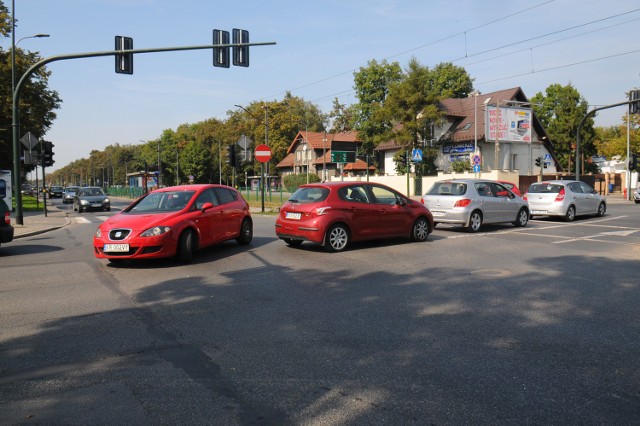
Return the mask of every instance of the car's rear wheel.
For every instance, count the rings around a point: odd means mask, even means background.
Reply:
[[[184,263],[192,263],[195,251],[196,237],[192,229],[186,229],[181,235],[178,242],[177,252],[177,256],[178,260]]]
[[[564,218],[566,220],[564,221],[570,222],[574,220],[575,218],[576,213],[575,208],[572,204],[567,210],[567,211]]]
[[[474,233],[479,231],[482,225],[482,216],[481,212],[476,210],[471,214],[467,228],[468,231]]]
[[[429,222],[423,217],[416,220],[413,226],[411,236],[411,240],[421,242],[426,241],[430,232],[429,226]]]
[[[606,206],[604,202],[601,202],[599,206],[597,212],[597,217],[603,217],[605,214],[606,210]]]
[[[349,234],[348,230],[345,225],[341,224],[334,224],[328,231],[325,238],[325,242],[324,247],[329,251],[333,252],[337,252],[341,251],[345,249],[349,242]]]
[[[526,208],[522,208],[518,213],[518,214],[514,223],[514,226],[519,227],[523,227],[527,225],[529,218],[529,216]]]
[[[239,237],[235,239],[241,245],[246,245],[250,243],[252,239],[253,235],[253,228],[252,221],[246,217],[241,224],[240,233]]]
[[[292,247],[296,247],[300,246],[303,242],[303,240],[299,240],[295,239],[294,239],[287,238],[283,239],[286,244]]]

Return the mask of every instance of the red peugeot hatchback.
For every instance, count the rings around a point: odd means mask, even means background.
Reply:
[[[290,246],[298,246],[307,240],[322,245],[329,251],[335,252],[344,250],[351,241],[399,237],[407,237],[414,241],[425,241],[434,228],[431,212],[422,204],[410,199],[385,185],[367,182],[333,182],[302,185],[282,206],[275,225],[276,235]]]
[[[191,262],[197,249],[234,239],[240,244],[250,244],[253,234],[253,225],[248,204],[237,190],[228,186],[208,184],[176,186],[158,189],[138,199],[119,213],[111,217],[101,224],[94,235],[93,242],[95,257],[108,259],[113,263],[127,259],[159,258],[176,256],[180,261]]]

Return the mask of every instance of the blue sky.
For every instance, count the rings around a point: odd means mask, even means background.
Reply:
[[[211,44],[213,28],[228,30],[239,28],[249,30],[251,42],[277,42],[275,46],[252,47],[250,67],[213,68],[211,51],[175,52],[135,55],[133,75],[115,74],[113,57],[83,59],[50,63],[50,87],[60,93],[63,103],[55,123],[45,138],[55,144],[56,168],[114,143],[134,144],[159,137],[163,130],[213,117],[224,119],[228,111],[251,102],[281,100],[286,90],[318,105],[326,113],[335,97],[347,105],[356,102],[353,90],[353,73],[372,59],[396,61],[404,68],[412,57],[430,68],[444,61],[463,66],[475,81],[475,87],[483,93],[519,86],[529,98],[552,84],[573,84],[591,105],[605,105],[624,101],[626,91],[640,86],[640,44],[638,37],[640,5],[636,0],[587,1],[581,0],[478,1],[410,0],[234,1],[182,0],[16,0],[16,40],[39,33],[51,34],[50,38],[20,40],[19,47],[40,52],[43,57],[65,54],[113,50],[115,34],[133,37],[135,49]],[[597,114],[596,125],[620,124],[625,109],[617,108]],[[3,0],[10,9],[12,1]]]

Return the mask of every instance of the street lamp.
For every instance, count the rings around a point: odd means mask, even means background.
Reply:
[[[23,225],[22,195],[21,192],[20,159],[18,138],[19,126],[17,119],[19,114],[18,107],[16,100],[15,85],[15,50],[16,46],[15,35],[15,0],[12,0],[12,14],[11,18],[12,26],[11,60],[12,96],[12,115],[13,137],[13,163],[15,195],[16,205],[16,225]],[[36,34],[36,35],[19,39],[18,42],[26,38],[32,38],[49,37],[49,34]]]

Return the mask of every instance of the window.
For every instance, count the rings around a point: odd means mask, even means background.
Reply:
[[[398,196],[393,192],[385,188],[380,187],[375,185],[371,187],[371,192],[373,193],[375,200],[374,202],[377,204],[388,204],[393,205],[397,204],[398,200]]]
[[[231,203],[237,199],[237,196],[234,191],[230,190],[226,188],[214,188],[214,190],[221,205],[222,204]]]

